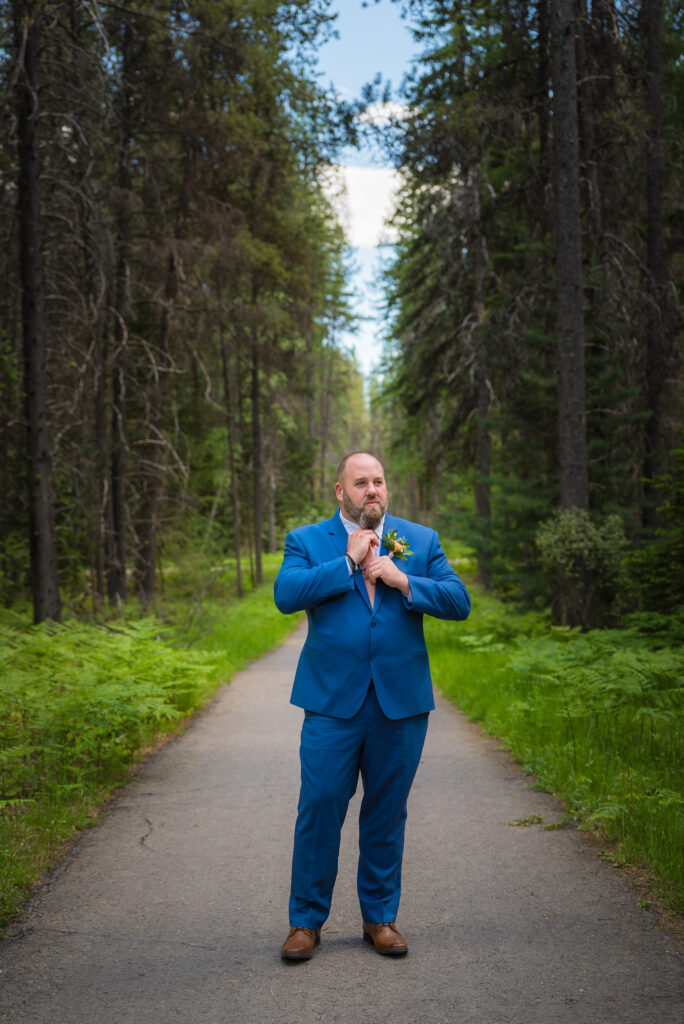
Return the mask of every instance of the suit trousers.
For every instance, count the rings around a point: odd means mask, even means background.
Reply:
[[[381,710],[372,682],[361,709],[352,718],[342,719],[305,711],[300,747],[301,785],[295,831],[289,911],[290,925],[319,929],[328,917],[337,873],[341,829],[360,774],[364,788],[359,817],[359,852],[357,887],[362,919],[372,924],[396,920],[401,892],[401,876],[407,801],[423,748],[428,724],[428,712],[404,719],[388,719]]]

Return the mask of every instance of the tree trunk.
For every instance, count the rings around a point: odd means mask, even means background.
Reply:
[[[319,497],[322,502],[326,499],[326,465],[329,437],[330,401],[332,386],[334,355],[334,350],[331,346],[328,351],[329,357],[326,366],[325,355],[326,350],[323,348],[321,372],[320,405],[320,462],[319,485]]]
[[[222,338],[221,351],[224,392],[225,414],[228,445],[230,482],[233,513],[234,550],[236,563],[236,591],[238,598],[243,598],[244,592],[241,558],[241,513],[235,454],[232,391],[229,372],[225,338]]]
[[[153,601],[156,593],[157,541],[159,510],[164,480],[164,470],[159,455],[163,435],[165,402],[170,362],[169,341],[172,312],[178,292],[177,252],[176,247],[184,235],[188,209],[190,180],[190,157],[186,154],[185,170],[182,181],[176,226],[167,264],[164,295],[164,304],[161,312],[159,332],[159,347],[160,363],[153,368],[152,392],[148,435],[142,448],[142,460],[145,471],[140,521],[138,531],[140,544],[137,561],[138,588],[143,606]]]
[[[163,306],[160,319],[159,342],[160,366],[154,367],[153,380],[153,394],[148,437],[143,449],[143,459],[147,466],[141,509],[141,520],[139,532],[141,543],[138,558],[138,580],[141,597],[144,604],[154,600],[156,589],[158,513],[164,482],[163,466],[159,458],[160,444],[163,434],[165,401],[168,388],[168,376],[171,360],[169,345],[171,317],[178,293],[178,245],[185,235],[189,204],[191,183],[191,149],[186,145],[184,168],[180,191],[175,230],[167,265]]]
[[[593,70],[595,66],[593,56],[593,35],[596,27],[589,21],[586,0],[580,0],[580,27],[575,35],[576,53],[576,79],[579,83],[578,90],[579,107],[578,114],[578,132],[582,174],[586,196],[586,203],[593,225],[593,241],[595,246],[599,247],[603,230],[602,223],[601,197],[598,170],[595,118],[595,92],[593,82]]]
[[[615,0],[592,0],[591,9],[592,41],[592,65],[602,77],[593,87],[593,99],[595,119],[598,124],[608,118],[618,102],[618,54],[619,48]],[[610,201],[610,193],[615,184],[611,177],[615,174],[610,155],[602,156],[602,145],[597,145],[595,151],[596,169],[600,188],[598,198],[599,204],[598,215],[602,231],[609,215]],[[606,241],[602,239],[602,250]]]
[[[162,436],[164,401],[168,368],[169,350],[168,346],[170,310],[176,291],[176,277],[173,251],[169,257],[165,289],[165,304],[161,314],[159,333],[159,354],[162,360],[153,369],[149,416],[147,435],[141,447],[141,460],[144,470],[138,529],[139,547],[137,555],[136,573],[139,596],[143,608],[154,600],[156,591],[157,544],[158,511],[163,480],[163,468],[160,464],[160,447]]]
[[[125,497],[126,453],[126,428],[125,391],[127,333],[126,326],[129,296],[130,196],[131,183],[130,160],[132,101],[130,80],[131,70],[131,30],[127,24],[124,29],[122,71],[120,127],[117,180],[118,196],[115,281],[114,290],[114,351],[112,373],[111,476],[110,500],[112,533],[107,543],[108,575],[107,586],[109,601],[116,604],[126,601],[126,520]]]
[[[551,21],[554,125],[557,305],[557,328],[559,359],[559,446],[561,507],[588,509],[588,474],[586,438],[583,291],[577,125],[577,103],[573,11],[573,0],[558,0],[553,9]]]
[[[549,140],[550,113],[549,94],[550,69],[549,58],[549,19],[548,0],[538,0],[537,11],[539,48],[538,61],[538,91],[539,95],[538,116],[539,158],[539,182],[543,197],[540,206],[540,215],[542,219],[542,226],[546,228],[548,219],[548,204],[546,200],[546,189],[551,177],[550,169]]]
[[[9,380],[5,377],[4,386],[0,385],[0,537],[7,538],[9,513],[11,503],[10,492],[10,462],[9,458],[11,441],[10,420],[12,414],[13,398]],[[1,543],[0,548],[0,598],[8,607],[11,602],[11,580],[13,575],[7,543]],[[5,313],[7,309],[0,309],[0,316]],[[4,322],[8,320],[3,318]]]
[[[80,184],[77,197],[83,259],[82,288],[87,320],[91,354],[90,369],[92,386],[95,453],[94,472],[89,477],[90,491],[88,503],[91,541],[92,595],[94,609],[97,613],[103,608],[105,597],[105,499],[108,492],[106,409],[106,329],[105,310],[109,308],[109,296],[103,298],[99,270],[105,276],[102,248],[97,237],[95,209],[99,206],[91,188],[93,149],[84,139],[85,144],[78,147],[77,163],[73,165],[77,172]],[[83,28],[82,19],[84,15],[83,4],[75,0],[68,0],[68,22],[72,49],[69,76],[74,91],[80,96],[87,96],[92,83],[93,68],[81,43]]]
[[[95,571],[96,577],[95,588],[99,603],[104,604],[107,539],[112,536],[113,528],[110,520],[112,508],[109,494],[110,482],[108,471],[109,462],[107,436],[106,390],[107,386],[107,353],[106,338],[101,332],[97,339],[93,354],[94,384],[94,413],[97,473],[97,483],[95,557]]]
[[[491,561],[489,540],[491,528],[490,472],[491,442],[489,423],[490,396],[485,335],[482,326],[486,317],[485,300],[485,252],[481,221],[480,196],[480,169],[478,163],[471,173],[470,178],[472,230],[472,250],[474,266],[474,298],[476,325],[474,330],[475,352],[475,377],[477,393],[477,434],[475,460],[475,485],[474,489],[475,509],[479,522],[481,537],[480,549],[477,554],[477,581],[486,589],[491,588]]]
[[[272,554],[276,552],[276,519],[275,510],[276,478],[275,469],[272,460],[269,461],[268,476],[268,552]]]
[[[260,414],[259,348],[256,327],[252,327],[252,336],[251,398],[252,404],[253,506],[255,569],[255,577],[257,585],[263,583],[262,558],[263,498],[262,437]]]
[[[30,520],[30,542],[34,621],[38,623],[46,619],[60,620],[61,610],[57,564],[57,553],[47,403],[46,357],[40,180],[39,115],[39,56],[42,15],[40,5],[17,0],[13,5],[15,39],[20,68],[17,84],[17,113],[19,176],[18,187],[19,237],[24,365],[24,381],[28,452],[28,481]]]
[[[662,0],[644,0],[644,17],[647,33],[647,100],[649,121],[646,159],[648,303],[646,325],[646,390],[649,415],[645,429],[645,450],[643,468],[644,486],[642,515],[644,526],[653,530],[657,525],[657,493],[653,481],[664,468],[663,461],[666,447],[664,437],[664,395],[666,380],[666,297],[662,218],[662,195],[664,175],[664,149],[662,135]]]
[[[95,473],[92,517],[94,582],[93,597],[96,609],[100,610],[104,606],[106,557],[105,550],[107,533],[112,531],[110,522],[108,532],[106,518],[112,507],[107,498],[109,490],[107,422],[106,412],[107,394],[107,350],[106,327],[97,288],[97,270],[94,258],[95,244],[86,203],[81,203],[82,230],[85,271],[84,283],[89,319],[92,329],[92,377],[95,444]],[[108,301],[103,304],[108,308]]]
[[[306,314],[305,334],[306,348],[306,387],[307,409],[307,428],[312,460],[309,484],[311,502],[315,502],[316,486],[316,476],[314,456],[314,440],[315,436],[314,417],[314,392],[315,388],[314,375],[313,329],[311,309],[307,309]]]

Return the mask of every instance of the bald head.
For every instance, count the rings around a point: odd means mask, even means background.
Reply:
[[[387,489],[382,465],[372,454],[365,452],[353,452],[343,458],[338,467],[335,491],[344,516],[365,528],[375,529],[380,523],[387,509]]]
[[[380,472],[384,474],[383,468],[380,462],[372,454],[362,451],[355,451],[344,456],[338,465],[336,478],[338,482],[343,482],[343,478],[346,472],[349,461],[353,460],[355,465],[357,460],[371,460],[380,468]]]

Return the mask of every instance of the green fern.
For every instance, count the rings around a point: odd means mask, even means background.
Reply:
[[[273,606],[271,587],[263,586],[236,605],[210,599],[203,603],[201,629],[196,616],[172,626],[154,617],[97,625],[72,620],[31,626],[10,611],[0,612],[0,927],[12,917],[36,877],[55,859],[64,841],[91,822],[106,794],[125,779],[130,767],[151,743],[205,703],[217,687],[252,659],[272,648],[292,627],[299,617],[282,617]],[[186,613],[186,604],[172,610],[178,619]]]
[[[651,866],[677,909],[684,907],[684,617],[649,614],[630,617],[627,629],[586,632],[549,626],[543,617],[519,616],[493,598],[475,593],[472,618],[458,626],[434,620],[425,623],[435,682],[457,705],[506,742],[524,766],[536,774],[540,785],[560,796],[575,819],[615,840],[622,856]]]

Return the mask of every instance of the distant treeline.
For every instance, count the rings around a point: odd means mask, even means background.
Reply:
[[[681,6],[668,0],[616,3],[611,0],[477,3],[411,0],[408,6],[422,58],[404,88],[404,105],[384,135],[405,181],[395,222],[401,241],[387,274],[392,328],[387,350],[382,405],[404,474],[415,511],[441,509],[454,534],[470,537],[477,550],[480,582],[531,597],[542,595],[542,564],[553,580],[558,619],[587,626],[604,620],[619,587],[617,573],[626,543],[636,548],[657,537],[660,547],[640,579],[641,592],[659,579],[664,606],[684,602],[681,571],[684,528],[682,458],[675,458],[683,402],[681,301],[684,230],[684,17]]]

